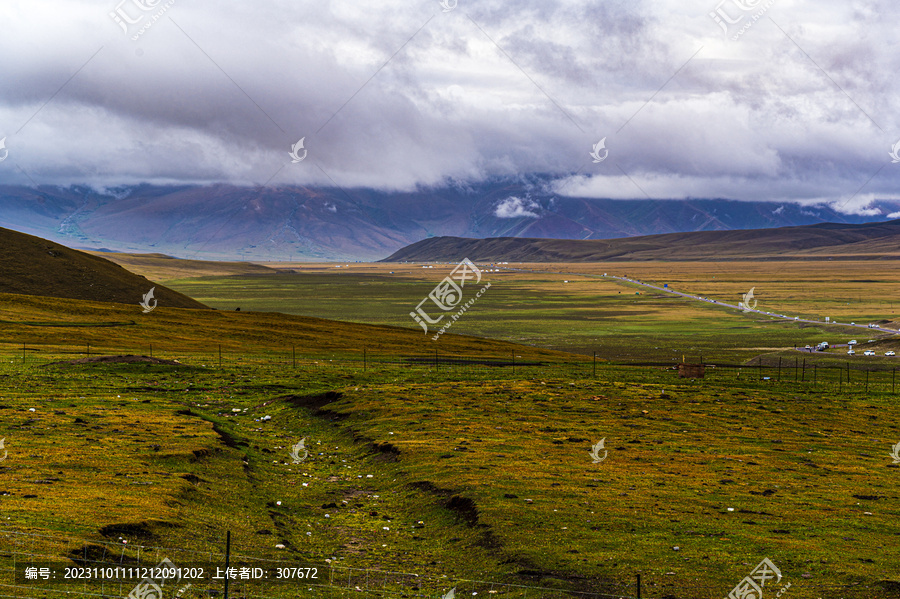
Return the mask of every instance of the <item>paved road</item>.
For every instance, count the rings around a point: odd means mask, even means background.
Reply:
[[[511,270],[525,272],[582,276],[597,278],[613,279],[630,283],[676,296],[744,311],[767,315],[777,319],[781,319],[792,322],[802,322],[828,326],[833,325],[858,328],[870,331],[877,331],[900,335],[900,331],[882,327],[870,327],[866,325],[857,324],[819,321],[800,318],[758,310],[746,309],[740,306],[666,288],[641,282],[637,280],[613,275],[599,275],[591,273],[565,273],[557,271],[541,271],[506,267],[505,270]],[[839,347],[843,345],[839,344],[831,347]]]

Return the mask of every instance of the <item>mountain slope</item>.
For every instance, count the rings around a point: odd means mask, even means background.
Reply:
[[[900,219],[888,222],[854,225],[827,223],[805,226],[770,229],[679,233],[607,240],[567,240],[505,237],[485,239],[446,237],[426,239],[402,249],[382,261],[388,262],[421,261],[454,262],[466,257],[475,261],[552,262],[735,260],[750,259],[786,259],[790,258],[827,259],[900,258]]]
[[[105,259],[78,251],[38,237],[0,228],[0,291],[5,293],[131,304],[137,305],[152,287],[156,287],[154,294],[159,306],[203,309],[207,307],[182,294],[156,284]]]
[[[717,231],[805,225],[826,222],[851,224],[887,218],[842,214],[826,206],[729,201],[720,199],[674,200],[613,200],[561,197],[546,190],[547,180],[528,183],[503,181],[473,186],[457,186],[393,193],[364,189],[315,188],[294,186],[254,188],[224,185],[167,187],[142,185],[100,191],[85,187],[0,187],[0,225],[72,246],[96,248],[106,247],[129,253],[162,253],[184,258],[220,260],[375,260],[424,238],[446,236],[480,238],[503,237],[574,239],[608,239],[689,231]],[[884,215],[900,211],[899,202],[879,200],[872,205]]]

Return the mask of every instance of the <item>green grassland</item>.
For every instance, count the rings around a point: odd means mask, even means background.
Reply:
[[[511,265],[534,272],[507,271],[483,273],[492,286],[451,329],[456,332],[590,355],[596,351],[602,358],[620,361],[681,361],[684,356],[735,363],[782,348],[816,344],[823,339],[841,343],[858,336],[886,341],[876,348],[900,350],[900,341],[852,328],[821,324],[790,323],[767,316],[671,296],[600,276],[606,271],[736,304],[752,286],[761,310],[823,320],[826,315],[837,321],[893,323],[896,313],[892,300],[900,284],[899,273],[871,261],[846,263],[732,263]],[[212,277],[169,280],[166,284],[208,305],[228,310],[237,307],[413,328],[417,326],[408,314],[451,269],[445,265],[423,270],[420,265],[390,265],[310,266],[292,265],[293,275]],[[847,272],[856,272],[853,280],[847,280]]]
[[[897,401],[887,392],[864,394],[859,383],[839,394],[795,383],[764,384],[752,376],[683,380],[667,369],[602,365],[594,379],[589,368],[518,367],[517,371],[447,367],[340,364],[325,366],[302,362],[294,369],[259,361],[215,368],[193,364],[170,366],[140,364],[22,365],[12,356],[0,370],[2,430],[9,456],[0,466],[4,529],[74,536],[88,546],[125,536],[131,558],[138,545],[221,552],[228,530],[240,555],[317,565],[411,572],[438,581],[481,580],[633,596],[634,574],[643,574],[646,597],[722,597],[766,555],[783,570],[795,597],[821,597],[823,585],[845,585],[840,596],[890,597],[898,565],[896,541],[900,528],[896,475],[888,450],[900,437]],[[311,457],[293,465],[288,448],[304,437]],[[603,437],[608,458],[594,464],[588,450]],[[302,596],[301,589],[284,589],[276,597]]]
[[[569,264],[567,274],[484,273],[493,286],[450,330],[435,343],[407,315],[448,270],[356,265],[338,275],[332,267],[294,267],[293,273],[172,280],[166,284],[220,310],[159,308],[145,315],[138,306],[0,294],[0,436],[9,455],[0,463],[0,597],[63,597],[62,592],[19,589],[9,583],[8,568],[25,550],[11,544],[10,531],[68,539],[43,551],[59,558],[115,546],[126,561],[163,551],[178,564],[200,554],[220,556],[229,530],[236,555],[312,565],[352,583],[249,587],[232,596],[298,597],[399,594],[437,598],[456,586],[460,596],[549,597],[549,591],[522,590],[518,585],[635,597],[635,575],[642,575],[644,598],[722,598],[766,556],[779,566],[785,579],[791,597],[900,597],[900,506],[890,448],[900,441],[899,409],[888,370],[874,373],[868,393],[858,370],[849,384],[823,368],[815,385],[772,367],[779,357],[789,366],[795,358],[837,368],[847,362],[844,354],[802,355],[785,347],[862,333],[814,325],[802,327],[701,303],[644,293]],[[841,273],[797,267],[728,273],[716,265],[679,265],[678,288],[728,300],[755,276],[759,301],[787,314],[791,302],[844,319],[889,319],[884,303],[896,280],[873,269],[863,274],[868,294],[841,313],[833,288]],[[679,379],[672,368],[614,362],[668,361],[703,356],[747,363],[742,369],[709,369],[703,380]],[[92,354],[150,354],[179,363],[52,364],[86,356],[90,344]],[[609,271],[651,281],[674,275],[660,264]],[[510,359],[504,367],[447,363],[452,356]],[[215,596],[222,586],[194,586],[183,598]],[[304,438],[309,457],[296,465],[288,452]],[[606,458],[595,464],[588,450],[604,438]],[[410,573],[388,576],[350,574],[348,568]],[[582,354],[597,350],[604,359],[596,366]],[[430,359],[417,363],[396,361],[411,354]],[[880,358],[866,363],[891,368],[890,359]],[[885,340],[870,345],[884,349],[896,342]],[[323,315],[354,323],[313,319]]]

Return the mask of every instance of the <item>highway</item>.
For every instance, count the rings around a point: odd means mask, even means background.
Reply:
[[[745,308],[739,305],[731,304],[680,291],[641,282],[635,279],[608,274],[600,275],[589,273],[585,273],[550,271],[543,271],[528,269],[501,267],[505,270],[551,274],[567,275],[606,279],[612,279],[632,284],[683,298],[735,309],[744,312],[761,314],[770,316],[774,318],[792,322],[810,323],[825,326],[835,326],[859,328],[869,331],[878,331],[895,335],[900,335],[900,331],[883,327],[871,327],[867,325],[848,323],[841,323],[833,321],[828,322],[807,319],[768,312],[761,310]],[[832,347],[841,346],[832,344]],[[491,265],[496,268],[496,264]]]

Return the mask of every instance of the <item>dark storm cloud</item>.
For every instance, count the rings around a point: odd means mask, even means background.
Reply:
[[[886,2],[797,2],[762,0],[624,2],[574,1],[468,2],[411,2],[247,2],[186,0],[37,1],[11,0],[0,6],[0,133],[10,154],[0,165],[2,182],[110,185],[139,182],[214,182],[367,186],[391,190],[530,174],[555,176],[553,187],[559,194],[622,198],[717,197],[830,203],[861,211],[872,199],[893,197],[900,176],[887,153],[900,136],[896,74],[900,63],[892,41],[899,8]],[[293,165],[288,151],[302,136],[308,157]],[[594,164],[590,148],[605,136],[609,157]],[[123,30],[109,13],[140,21]],[[735,20],[723,31],[711,14]]]

